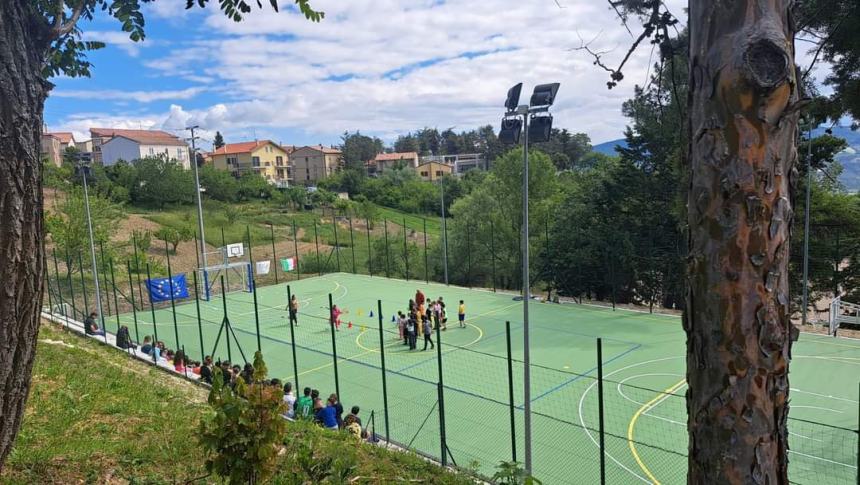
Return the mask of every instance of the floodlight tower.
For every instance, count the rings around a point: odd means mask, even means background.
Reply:
[[[522,255],[523,336],[524,354],[524,413],[525,471],[530,476],[532,471],[531,418],[529,318],[530,282],[529,269],[529,214],[528,203],[529,159],[528,146],[530,141],[539,142],[549,141],[553,119],[548,110],[553,103],[559,87],[560,83],[543,84],[535,87],[528,105],[518,105],[523,83],[518,83],[508,91],[505,106],[506,110],[499,135],[500,142],[508,144],[516,144],[523,132],[523,170]]]

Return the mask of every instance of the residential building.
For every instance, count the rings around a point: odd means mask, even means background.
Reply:
[[[426,162],[431,161],[445,163],[453,166],[453,173],[457,175],[461,175],[466,172],[473,169],[484,170],[488,170],[488,165],[485,160],[483,154],[477,153],[469,153],[467,154],[443,155],[422,157],[422,162]]]
[[[151,137],[147,135],[133,134],[135,135],[117,135],[100,145],[100,157],[104,166],[110,166],[121,160],[130,162],[134,160],[145,158],[162,158],[178,162],[185,169],[191,169],[187,143],[174,136],[172,139],[159,136]]]
[[[47,159],[48,160],[57,167],[61,166],[63,160],[61,146],[61,139],[54,134],[50,133],[42,133],[40,143],[40,159],[43,160]]]
[[[289,154],[283,147],[269,140],[253,141],[227,144],[208,154],[208,159],[216,169],[230,171],[234,176],[238,177],[246,173],[257,173],[263,177],[269,182],[283,188],[288,187],[292,179],[292,173],[289,163]]]
[[[443,163],[436,161],[427,161],[420,164],[416,169],[418,174],[422,180],[433,182],[441,178],[445,175],[449,175],[454,171],[454,166],[449,164]]]
[[[92,159],[97,164],[110,165],[121,159],[129,161],[139,158],[155,156],[163,156],[179,161],[185,168],[190,168],[188,145],[175,135],[159,130],[143,130],[100,128],[90,128]],[[103,153],[103,146],[116,136],[123,136],[127,141],[116,143],[111,150],[111,154],[108,158]],[[136,153],[134,145],[137,145],[138,150]],[[128,140],[135,143],[130,144]]]
[[[397,152],[393,153],[380,153],[374,159],[366,164],[369,175],[380,174],[385,171],[400,167],[415,169],[419,166],[419,155],[415,152]]]
[[[297,184],[310,185],[314,185],[317,181],[330,175],[342,167],[343,161],[342,152],[337,149],[324,147],[320,145],[315,146],[306,146],[297,149],[290,154],[290,164],[292,167],[294,179]]]

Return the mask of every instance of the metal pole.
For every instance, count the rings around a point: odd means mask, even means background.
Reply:
[[[197,246],[198,248],[198,243],[199,243],[197,234],[195,231],[194,236],[195,247],[196,267],[194,268],[200,268],[200,255],[196,250]]]
[[[335,320],[332,312],[333,308],[332,296],[330,292],[328,296],[329,302],[329,315],[331,334],[332,342],[333,364],[335,383],[336,393],[339,400],[341,400],[341,396],[339,388],[339,380],[337,362],[337,353],[335,331]]]
[[[441,325],[436,325],[436,335],[437,339],[436,343],[438,370],[438,398],[439,408],[440,430],[441,448],[442,452],[441,457],[443,467],[447,466],[447,454],[446,431],[444,409],[444,391],[443,376],[442,353],[441,331],[440,330]]]
[[[109,258],[109,264],[113,296],[115,317],[117,325],[117,333],[119,333],[120,325],[120,319],[118,307],[118,301],[116,293],[115,275],[114,271],[113,260]]]
[[[366,231],[367,235],[368,255],[368,268],[370,277],[374,276],[373,275],[372,258],[373,247],[372,249],[370,234],[369,220],[370,219],[366,218]]]
[[[134,303],[134,294],[132,276],[130,263],[127,259],[127,270],[129,278],[129,283],[130,293],[132,304],[133,319],[135,331],[135,339],[139,344],[140,340],[138,322],[136,311],[136,307]]]
[[[54,312],[53,298],[52,293],[53,292],[49,274],[48,266],[47,263],[44,267],[44,283],[47,287],[46,291],[48,295],[49,304],[49,308],[48,313],[53,316]]]
[[[337,272],[341,272],[340,260],[339,253],[339,242],[337,230],[336,216],[333,209],[332,212],[332,222],[335,240],[335,251],[337,268]]]
[[[274,268],[275,282],[277,284],[279,283],[278,276],[278,265],[279,263],[276,252],[275,241],[274,229],[272,224],[268,224],[270,225],[270,230],[272,243],[273,257]]]
[[[148,291],[151,314],[152,319],[153,331],[153,339],[154,337],[153,346],[155,347],[158,342],[157,326],[155,310],[154,305],[152,299],[152,295],[151,291]],[[147,280],[148,290],[151,283],[151,278],[150,267],[149,263],[146,264]],[[155,358],[156,353],[153,351],[153,361],[157,363],[157,361]]]
[[[140,277],[141,273],[140,263],[138,255],[138,249],[136,240],[136,236],[133,231],[133,243],[135,258],[135,264],[136,276],[139,292],[140,305],[142,310],[144,309],[143,293],[141,279]]]
[[[383,402],[383,407],[386,438],[386,443],[390,443],[389,415],[388,410],[387,387],[386,370],[383,331],[383,321],[381,300],[378,300],[378,309],[377,313],[378,319],[379,339],[381,360],[382,380]]]
[[[605,467],[605,434],[604,417],[603,369],[602,346],[602,339],[597,337],[597,361],[598,383],[598,410],[599,432],[600,466],[600,484],[606,484]]]
[[[178,325],[176,315],[175,304],[175,300],[174,296],[175,294],[173,281],[172,276],[172,271],[167,242],[165,240],[165,250],[167,257],[168,274],[170,297],[171,308],[173,321],[174,325],[174,329],[176,345],[176,349],[180,349],[180,342],[178,332]]]
[[[87,290],[84,275],[83,262],[82,258],[82,254],[79,250],[79,265],[81,269],[80,276],[81,274],[81,281],[83,297],[84,309],[82,315],[85,319],[92,310],[89,304]]]
[[[68,316],[65,311],[64,301],[63,299],[58,268],[58,264],[56,254],[56,247],[52,251],[52,257],[55,269],[55,275],[56,285],[59,301],[60,299],[61,310],[68,326]]]
[[[424,251],[425,273],[425,282],[429,284],[429,266],[427,246],[427,227],[426,218],[423,218],[423,227]]]
[[[251,279],[253,298],[254,309],[255,323],[256,334],[257,340],[257,349],[260,353],[262,351],[261,346],[260,325],[259,318],[258,306],[257,291],[256,285],[255,278],[252,274]]]
[[[492,219],[490,220],[491,236],[491,257],[492,279],[492,287],[494,292],[496,292],[496,266],[495,243],[495,237],[494,224]]]
[[[810,121],[808,133],[808,141],[807,162],[806,166],[807,170],[807,177],[805,195],[804,226],[803,255],[803,281],[802,304],[802,325],[807,325],[808,289],[808,274],[809,252],[809,236],[810,214],[810,202],[812,178],[811,157],[812,159],[812,124]],[[858,477],[860,477],[860,472],[858,472]],[[858,483],[860,483],[860,478],[858,478]]]
[[[295,340],[294,325],[292,319],[290,319],[289,322],[291,339],[292,355],[294,371],[295,386],[298,394],[298,389],[300,389],[298,377],[299,375],[297,364],[296,345]],[[292,299],[290,285],[287,285],[288,306]]]
[[[223,310],[224,320],[229,321],[227,314],[227,301],[225,292],[224,277],[222,274],[221,279],[221,291]],[[232,363],[232,353],[230,339],[230,331],[228,327],[225,332],[228,355],[228,360]],[[222,320],[222,327],[226,325]],[[217,347],[217,339],[216,337],[216,349]],[[214,349],[213,352],[214,355]]]
[[[448,274],[448,241],[447,236],[446,213],[444,191],[444,178],[440,178],[441,206],[442,221],[443,253],[444,281],[446,285],[449,283]]]
[[[471,287],[472,264],[471,257],[471,231],[467,228],[469,228],[469,223],[470,222],[466,221],[466,229],[467,257],[467,285],[470,289]]]
[[[390,264],[389,243],[387,227],[387,219],[384,219],[384,232],[385,246],[386,262],[385,260],[386,268],[386,277],[390,279]]]
[[[103,244],[100,240],[99,245],[99,253],[101,261],[102,270],[104,282],[104,286],[107,287],[109,283],[108,280],[106,267],[107,267],[105,260],[104,252],[103,248]],[[111,315],[111,309],[110,296],[105,294],[105,300],[107,304],[107,315]]]
[[[320,263],[320,259],[319,246],[318,238],[317,223],[315,219],[314,221],[314,230],[316,249],[316,258],[318,269],[319,276],[322,276],[322,267]]]
[[[69,287],[70,292],[70,296],[72,308],[72,315],[73,319],[76,318],[76,304],[73,285],[73,282],[71,274],[71,257],[68,252],[68,249],[66,249],[66,263],[67,279]],[[67,328],[68,326],[68,318],[67,320]]]
[[[208,267],[205,249],[205,238],[203,216],[201,197],[201,189],[199,181],[198,168],[196,158],[196,137],[193,131],[199,127],[196,125],[185,129],[191,131],[191,139],[192,147],[190,157],[190,163],[193,169],[195,188],[195,196],[197,208],[198,224],[198,230],[200,235],[199,248],[204,267]]]
[[[403,224],[404,246],[404,251],[405,273],[405,278],[408,282],[409,278],[409,265],[408,254],[407,237],[407,233],[406,220],[404,216],[403,220]]]
[[[296,262],[297,279],[299,280],[301,279],[301,275],[298,246],[297,243],[297,230],[295,220],[292,220],[293,236],[294,242],[294,246]],[[298,384],[295,385],[298,387]]]
[[[355,253],[354,232],[352,220],[350,215],[349,219],[350,241],[351,250],[352,258],[352,266],[353,274],[356,274],[356,264]]]
[[[104,318],[103,314],[96,257],[90,209],[88,195],[88,189],[87,178],[89,167],[82,167],[81,173],[82,175],[85,200],[85,205],[91,257],[95,289],[95,296],[97,304],[97,309],[102,325],[101,327],[106,339],[106,333],[104,325]],[[81,269],[83,279],[83,266]]]
[[[224,227],[222,225],[220,229],[221,234],[222,244],[222,258],[225,260],[220,263],[226,264],[227,260],[226,255],[226,243],[224,231]],[[228,288],[229,286],[229,270],[224,273],[226,276],[226,282]]]
[[[511,342],[511,337],[510,322],[506,320],[506,334],[507,356],[508,378],[509,400],[509,408],[511,432],[511,445],[512,461],[517,462],[516,435],[515,406],[512,357]]]
[[[524,367],[524,421],[525,443],[525,471],[527,475],[532,475],[531,422],[530,364],[529,335],[529,307],[530,289],[529,266],[529,227],[528,186],[529,178],[528,129],[528,110],[523,115],[523,136],[524,140],[523,147],[523,201],[522,256],[523,323]]]
[[[198,331],[199,341],[201,352],[201,361],[205,360],[205,350],[202,332],[202,323],[200,311],[199,298],[199,294],[197,273],[196,270],[193,274],[193,281],[195,293],[195,300],[196,312],[198,327]]]

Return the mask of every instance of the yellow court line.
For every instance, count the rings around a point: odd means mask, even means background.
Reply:
[[[660,485],[660,483],[649,470],[637,452],[633,438],[635,425],[637,420],[642,414],[656,405],[658,401],[666,398],[668,394],[671,394],[680,387],[686,383],[685,379],[679,380],[679,382],[668,388],[638,409],[629,422],[627,434],[628,445],[635,460],[642,470],[655,485]]]
[[[373,352],[375,351],[366,351],[347,357],[342,357],[338,359],[339,362],[350,361]],[[314,372],[333,366],[333,362],[331,362],[312,369],[307,370],[299,373],[299,376]],[[364,331],[360,332],[363,333]]]

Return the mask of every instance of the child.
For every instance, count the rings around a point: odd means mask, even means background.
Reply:
[[[416,346],[416,314],[414,313],[410,313],[410,317],[407,323],[407,331],[409,347],[410,350],[415,350]]]
[[[331,322],[335,327],[338,332],[340,327],[341,323],[340,317],[344,312],[339,309],[337,305],[333,305],[331,313]]]
[[[297,319],[297,315],[299,308],[298,300],[295,294],[292,294],[289,303],[289,323],[296,326],[298,325]]]
[[[397,318],[397,322],[399,334],[399,338],[404,341],[404,330],[405,324],[403,314],[401,311],[398,311]]]
[[[459,303],[458,310],[458,314],[459,324],[460,328],[465,328],[465,305],[463,300],[460,300]]]

